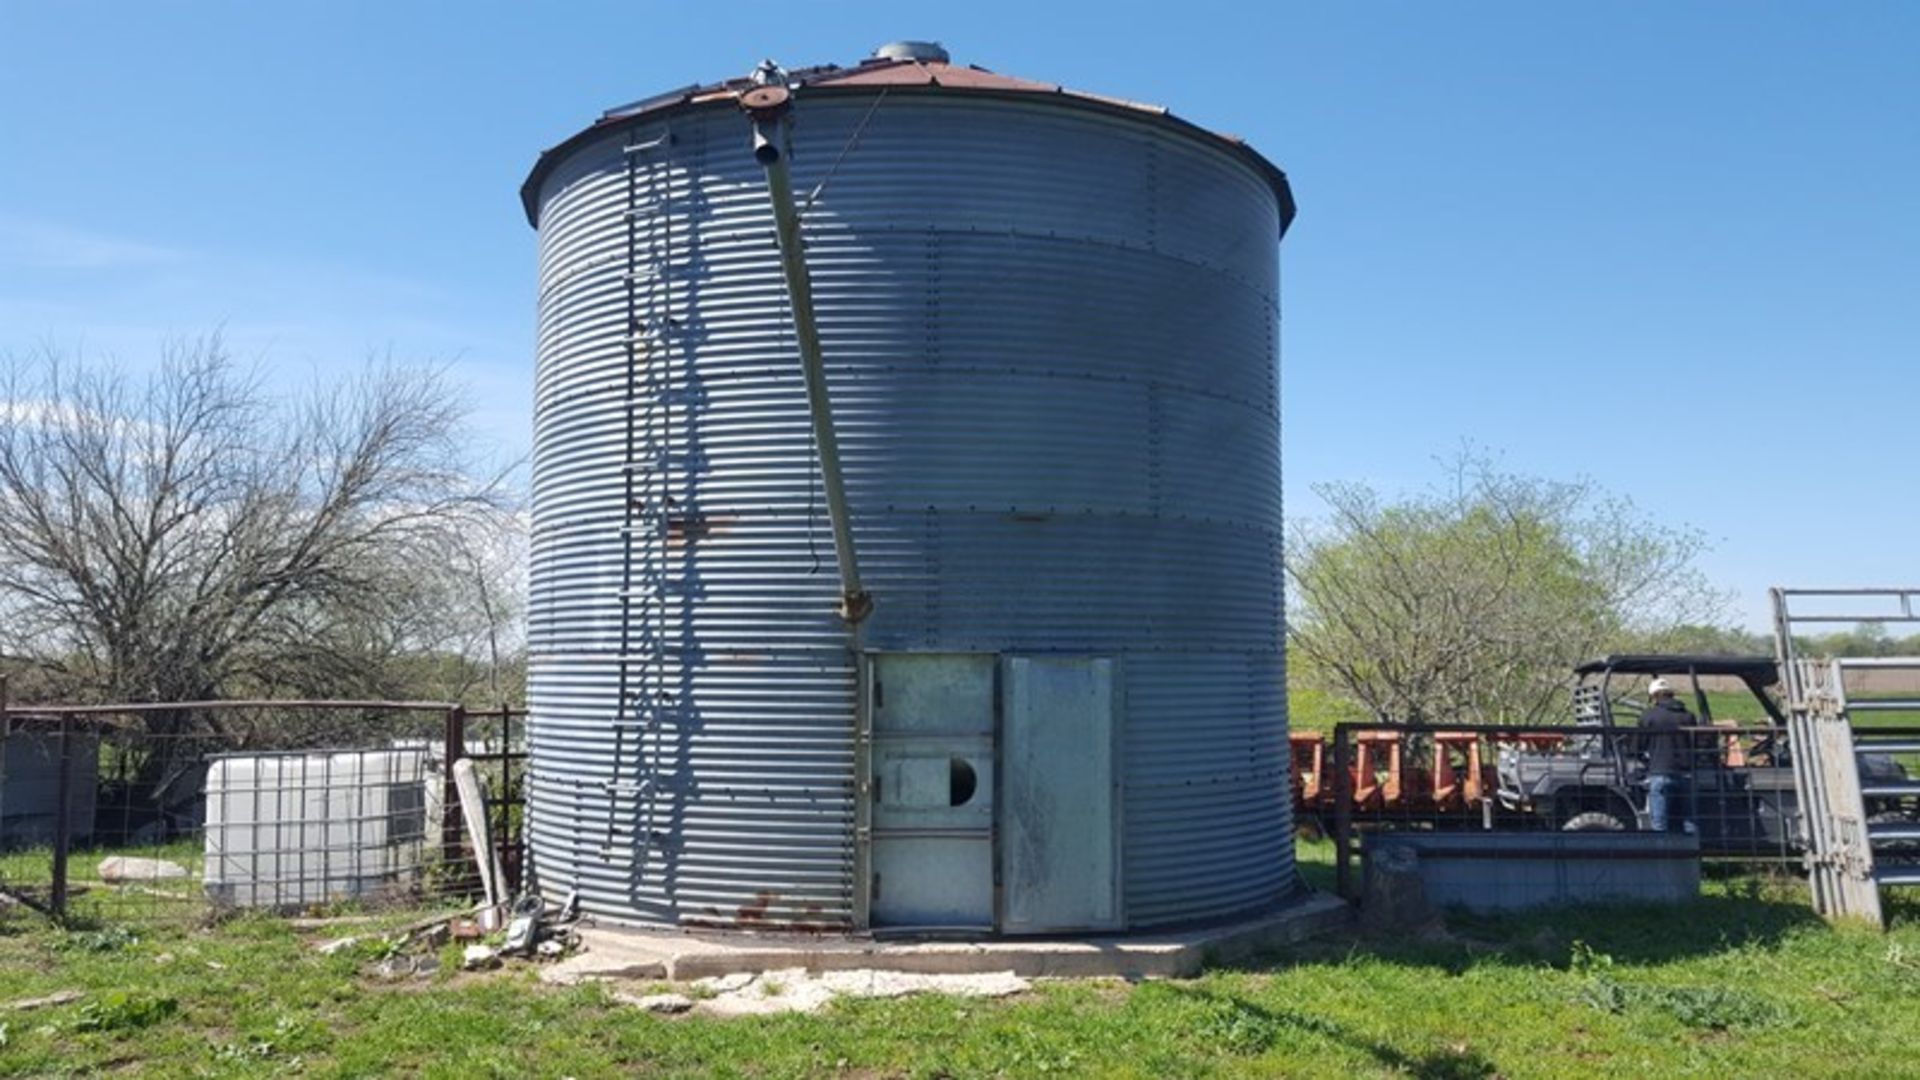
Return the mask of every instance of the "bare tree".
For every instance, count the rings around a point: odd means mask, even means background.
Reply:
[[[182,701],[274,691],[334,695],[377,684],[383,651],[368,628],[421,605],[466,532],[497,520],[504,503],[498,478],[478,477],[463,433],[464,405],[440,372],[373,362],[355,377],[295,400],[278,400],[232,362],[217,336],[168,346],[154,373],[135,379],[112,367],[75,362],[51,350],[9,361],[0,373],[0,648],[70,694],[134,701]]]
[[[527,532],[519,516],[500,514],[472,522],[446,536],[446,548],[433,562],[408,568],[414,587],[406,603],[393,606],[354,628],[392,659],[383,669],[392,682],[380,692],[467,702],[476,706],[514,703],[524,698],[524,594]]]
[[[1388,502],[1364,485],[1330,485],[1316,489],[1331,510],[1328,520],[1297,530],[1289,542],[1288,574],[1292,595],[1290,646],[1298,679],[1357,702],[1381,720],[1404,722],[1543,722],[1556,710],[1572,664],[1674,626],[1711,619],[1723,602],[1692,565],[1703,545],[1697,534],[1647,521],[1625,501],[1608,498],[1585,483],[1560,483],[1503,473],[1470,456],[1455,464],[1453,484],[1445,492]]]

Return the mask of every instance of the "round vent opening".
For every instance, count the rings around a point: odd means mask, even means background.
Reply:
[[[949,805],[955,807],[963,806],[971,801],[977,789],[977,775],[971,764],[963,758],[953,756],[950,760],[949,794],[950,798]]]

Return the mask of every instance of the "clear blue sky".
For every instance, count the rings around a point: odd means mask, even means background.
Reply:
[[[1291,174],[1302,210],[1283,252],[1285,466],[1292,512],[1313,513],[1312,483],[1345,478],[1402,490],[1435,480],[1434,460],[1469,439],[1529,473],[1591,478],[1663,518],[1699,526],[1716,544],[1705,566],[1757,622],[1767,584],[1920,583],[1920,502],[1912,498],[1920,435],[1920,4],[1603,3],[1300,4],[828,3],[786,4],[0,3],[0,351],[55,341],[142,362],[162,337],[222,325],[238,349],[300,379],[355,364],[369,350],[458,362],[491,437],[513,454],[528,445],[534,262],[515,190],[536,155],[614,103],[747,71],[757,60],[851,63],[894,37],[941,39],[959,62],[1167,105],[1182,116],[1245,136]]]

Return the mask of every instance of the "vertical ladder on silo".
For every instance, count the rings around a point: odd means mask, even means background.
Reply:
[[[1867,757],[1920,754],[1920,729],[1911,734],[1856,733],[1851,716],[1856,712],[1920,710],[1918,700],[1848,699],[1844,675],[1849,668],[1892,667],[1920,670],[1920,659],[1878,658],[1796,662],[1788,675],[1790,741],[1810,884],[1815,911],[1830,919],[1855,918],[1884,928],[1883,888],[1920,885],[1920,861],[1915,860],[1916,844],[1920,844],[1920,820],[1905,812],[1869,813],[1869,806],[1911,806],[1920,796],[1920,783],[1906,773],[1862,779],[1862,761]]]
[[[669,603],[666,593],[673,433],[671,235],[670,131],[653,139],[627,143],[625,216],[627,259],[624,275],[626,304],[622,337],[624,364],[624,446],[622,468],[623,505],[618,676],[612,772],[608,782],[607,819],[601,854],[604,860],[641,866],[640,852],[652,844],[663,714],[674,696],[668,689],[666,642]],[[634,826],[626,831],[624,851],[619,820],[623,805],[632,805]]]

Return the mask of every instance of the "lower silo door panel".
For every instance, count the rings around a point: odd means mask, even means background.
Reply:
[[[1001,751],[1001,874],[1003,894],[1001,929],[1011,933],[1111,929],[1121,927],[1117,722],[1114,660],[1080,657],[1008,657],[1004,663]]]
[[[874,653],[867,656],[867,696],[871,737],[870,764],[871,836],[869,890],[870,922],[875,928],[989,929],[993,919],[994,698],[996,657],[990,654],[940,653]]]

